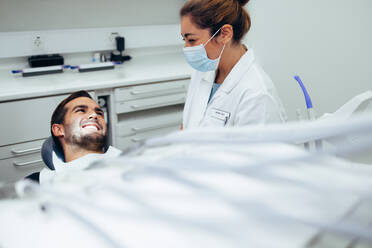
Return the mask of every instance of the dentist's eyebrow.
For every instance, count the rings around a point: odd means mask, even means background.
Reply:
[[[182,35],[185,39],[186,38],[191,35],[196,35],[192,33],[187,33],[183,35],[182,34],[181,32],[181,37]]]

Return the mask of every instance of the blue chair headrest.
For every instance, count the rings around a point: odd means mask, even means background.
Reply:
[[[54,164],[53,161],[53,151],[57,156],[57,157],[63,161],[65,161],[63,151],[60,150],[55,143],[52,136],[48,137],[43,143],[41,151],[41,154],[43,161],[47,167],[51,170],[55,170]]]

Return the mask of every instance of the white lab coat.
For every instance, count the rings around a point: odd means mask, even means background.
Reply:
[[[185,129],[199,127],[240,126],[254,124],[260,124],[284,122],[287,118],[285,111],[274,86],[271,80],[261,67],[256,60],[252,49],[249,49],[241,58],[228,75],[208,104],[208,100],[215,77],[215,72],[203,72],[195,71],[192,76],[188,90],[183,115],[183,126]]]

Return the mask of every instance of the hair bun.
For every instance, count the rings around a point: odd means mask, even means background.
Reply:
[[[250,0],[238,0],[239,4],[242,6],[246,5]]]

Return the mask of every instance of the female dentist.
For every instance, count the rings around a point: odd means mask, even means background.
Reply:
[[[251,24],[250,16],[243,6],[250,0],[188,0],[180,10],[181,22],[181,33],[185,41],[184,54],[187,61],[195,70],[191,78],[183,114],[183,128],[205,127],[240,126],[254,124],[278,123],[286,121],[286,114],[272,81],[257,62],[252,49],[248,49],[241,41],[250,28]]]

